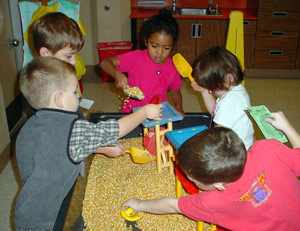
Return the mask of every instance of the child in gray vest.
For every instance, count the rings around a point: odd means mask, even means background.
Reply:
[[[21,91],[28,102],[36,111],[32,117],[26,122],[18,135],[16,143],[16,151],[17,161],[21,177],[24,184],[17,198],[15,210],[15,224],[17,230],[53,230],[60,207],[63,200],[75,182],[80,170],[79,163],[87,157],[94,153],[100,153],[110,157],[116,157],[125,153],[123,145],[118,144],[118,139],[131,131],[146,118],[160,120],[162,115],[162,105],[149,104],[132,113],[117,120],[100,121],[96,124],[80,119],[78,112],[79,98],[76,91],[78,84],[74,65],[54,57],[38,57],[29,63],[21,82]]]

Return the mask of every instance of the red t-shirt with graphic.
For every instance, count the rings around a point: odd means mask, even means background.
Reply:
[[[255,143],[248,152],[246,166],[243,174],[241,178],[227,187],[224,191],[212,190],[214,191],[205,191],[199,194],[195,194],[180,198],[178,204],[180,210],[183,214],[192,219],[200,221],[204,221],[218,225],[231,230],[300,230],[300,184],[297,178],[300,176],[300,149],[291,149],[278,141],[273,140],[262,140]]]

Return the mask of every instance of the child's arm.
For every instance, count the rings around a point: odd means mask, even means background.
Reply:
[[[101,61],[100,65],[101,69],[114,78],[116,82],[116,86],[119,88],[124,89],[127,87],[128,87],[128,81],[127,76],[123,73],[116,69],[116,67],[120,65],[119,58],[118,60],[117,56],[113,56],[105,59],[102,61]]]
[[[152,104],[150,104],[143,107],[135,112],[123,117],[122,118],[118,120],[119,128],[119,136],[120,138],[126,135],[127,134],[139,125],[144,119],[148,118],[157,120],[161,120],[162,113],[162,104],[156,105]],[[116,157],[127,153],[124,151],[125,147],[123,145],[119,144],[115,145],[117,146],[103,146],[98,148],[94,153],[103,154],[109,157]]]
[[[272,118],[268,118],[264,120],[269,123],[278,129],[285,133],[293,148],[300,148],[300,136],[298,132],[296,130],[290,123],[283,113],[281,111],[274,113],[271,113],[273,117],[273,120]]]
[[[103,154],[109,157],[117,157],[123,154],[126,154],[125,149],[126,148],[122,145],[118,143],[116,146],[106,146],[100,147],[93,153],[102,154]]]
[[[138,212],[145,212],[157,214],[166,214],[177,213],[181,213],[178,206],[178,198],[163,198],[151,200],[141,200],[137,198],[132,198],[126,201],[125,201],[123,205],[122,206],[122,210],[126,209],[126,207],[129,207]]]
[[[216,102],[216,101],[213,95],[209,93],[207,89],[204,88],[199,86],[196,82],[192,82],[191,85],[195,92],[196,91],[197,91],[201,93],[204,103],[209,113],[212,114],[213,108]]]
[[[69,149],[70,156],[73,161],[77,162],[81,161],[90,155],[95,152],[104,154],[111,157],[115,157],[125,153],[124,151],[124,147],[118,144],[118,138],[122,137],[131,131],[139,125],[144,119],[148,118],[158,120],[162,120],[162,104],[156,105],[150,104],[141,108],[133,113],[123,117],[117,121],[116,120],[100,121],[96,124],[94,124],[85,120],[77,120],[73,127],[68,149]]]
[[[119,127],[119,138],[123,137],[135,128],[147,118],[157,120],[162,120],[162,109],[163,105],[161,104],[156,105],[154,104],[149,104],[132,113],[119,119],[118,121]]]
[[[182,107],[182,95],[180,89],[174,91],[170,91],[172,99],[172,100],[174,104],[175,109],[184,117],[185,114]]]

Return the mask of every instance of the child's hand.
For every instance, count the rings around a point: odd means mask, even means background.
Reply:
[[[117,157],[121,155],[126,154],[125,149],[126,148],[122,145],[118,143],[116,146],[104,146],[99,148],[95,153],[100,153],[112,158]]]
[[[184,119],[185,116],[185,113],[182,108],[183,107],[177,106],[175,106],[176,111],[181,114],[181,115]]]
[[[161,104],[149,104],[145,106],[144,106],[146,110],[147,116],[148,119],[161,120],[162,120],[162,111],[163,105]]]
[[[128,87],[128,80],[127,76],[123,73],[122,72],[118,72],[115,78],[116,83],[116,87],[123,89],[123,90]]]
[[[273,117],[273,119],[271,118],[266,118],[265,121],[269,123],[275,127],[283,132],[284,132],[293,148],[300,148],[300,135],[296,130],[290,123],[283,113],[280,110],[279,112],[273,113],[271,113]]]
[[[138,206],[138,205],[142,200],[139,199],[134,197],[135,198],[131,198],[124,202],[122,206],[122,210],[125,210],[127,208],[131,208],[137,212],[138,212],[138,216],[140,216],[142,211],[139,211]]]
[[[191,85],[194,91],[199,92],[201,92],[205,89],[201,87],[194,81],[190,83],[192,84]]]
[[[271,113],[273,117],[273,119],[271,118],[266,118],[265,121],[269,123],[276,128],[282,131],[284,131],[291,128],[291,125],[283,113],[284,112],[278,111],[280,112]]]

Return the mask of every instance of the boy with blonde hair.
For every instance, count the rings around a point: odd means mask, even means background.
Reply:
[[[80,170],[79,163],[93,153],[101,153],[111,157],[116,157],[125,153],[124,147],[118,144],[118,139],[128,133],[141,123],[146,118],[161,120],[161,113],[162,105],[147,105],[133,113],[118,120],[101,121],[96,124],[80,119],[77,111],[79,100],[76,90],[78,83],[74,66],[62,60],[52,57],[38,57],[28,64],[21,83],[21,90],[24,96],[36,112],[25,124],[18,135],[16,143],[16,156],[21,177],[24,184],[17,198],[15,210],[15,224],[18,230],[54,230],[57,217],[62,202],[76,180]]]
[[[31,39],[29,39],[33,53],[37,56],[44,57],[48,56],[52,56],[65,61],[73,65],[77,64],[76,63],[76,55],[82,48],[84,44],[83,34],[82,33],[77,22],[60,12],[52,12],[44,15],[37,20],[31,25],[30,30]],[[65,198],[62,204],[58,217],[56,226],[56,230],[60,230],[62,225],[61,223],[65,218],[67,214],[67,210],[64,208],[68,208],[72,195],[73,191],[75,187],[75,182],[69,193]],[[77,89],[77,93],[81,94],[82,90],[82,86],[81,79],[78,80],[79,86]],[[78,105],[77,112],[81,119],[85,119],[85,117]],[[80,164],[80,173],[83,177],[84,173],[84,160]],[[44,93],[40,91],[40,97],[42,97]],[[20,82],[21,84],[23,77],[21,74]],[[32,110],[28,114],[32,115]]]
[[[82,48],[84,44],[84,40],[83,35],[77,22],[60,12],[51,12],[46,14],[33,23],[31,27],[32,45],[34,49],[33,51],[36,56],[53,56],[57,58],[65,61],[74,65],[76,64],[76,55]],[[78,79],[79,87],[78,85],[77,91],[81,96],[83,89],[81,79]],[[78,112],[83,120],[85,118],[79,106],[77,112]]]

